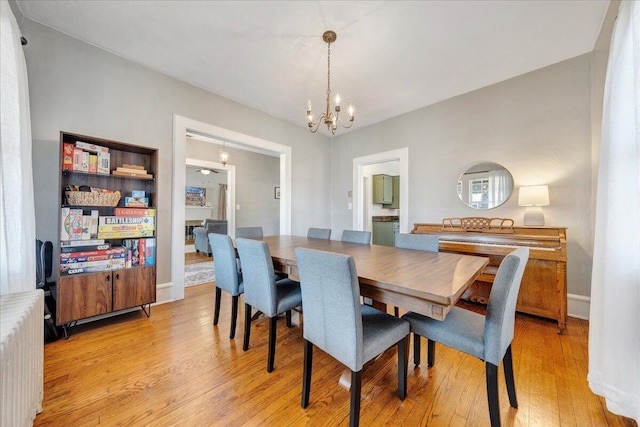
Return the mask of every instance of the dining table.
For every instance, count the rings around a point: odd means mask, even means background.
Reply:
[[[299,280],[295,249],[300,247],[349,255],[354,259],[359,280],[361,296],[372,299],[377,307],[386,311],[387,304],[424,315],[439,320],[443,320],[469,286],[475,281],[490,260],[486,257],[440,252],[435,252],[405,249],[378,245],[371,245],[287,235],[265,236],[261,240],[267,243],[273,260],[275,271],[285,273],[293,280]]]

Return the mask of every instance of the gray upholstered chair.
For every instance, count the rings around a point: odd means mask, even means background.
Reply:
[[[227,220],[218,220],[206,219],[204,225],[201,227],[195,227],[193,230],[194,238],[194,244],[196,251],[204,253],[208,256],[211,254],[211,248],[209,243],[208,234],[213,233],[227,235]]]
[[[485,316],[455,306],[442,322],[409,311],[403,318],[409,321],[414,337],[414,362],[417,367],[420,361],[420,336],[428,337],[428,366],[433,366],[435,354],[435,341],[479,358],[485,362],[489,414],[492,427],[500,426],[500,417],[498,395],[498,366],[502,360],[504,364],[505,380],[511,407],[517,408],[517,400],[514,380],[511,345],[514,336],[515,308],[522,277],[529,255],[529,248],[518,248],[504,258],[497,272],[491,291]]]
[[[331,235],[331,229],[316,228],[310,227],[308,230],[307,237],[309,238],[313,238],[329,240]]]
[[[270,318],[269,341],[267,371],[272,372],[274,368],[276,335],[276,321],[279,314],[286,313],[286,321],[287,327],[291,327],[291,310],[302,303],[299,283],[287,279],[283,279],[276,282],[274,273],[273,262],[267,244],[262,241],[241,238],[237,238],[236,244],[242,265],[242,271],[245,290],[245,329],[243,350],[248,350],[249,346],[251,322],[252,318],[251,313],[252,306]]]
[[[236,228],[236,238],[260,239],[263,237],[263,231],[261,226],[257,226],[253,227],[246,227]]]
[[[343,230],[341,241],[346,242],[362,244],[370,244],[371,238],[371,232],[367,231]]]
[[[398,345],[398,394],[401,400],[405,398],[407,389],[407,354],[410,330],[407,322],[370,307],[361,305],[359,282],[353,257],[347,255],[302,248],[297,248],[295,252],[301,281],[302,298],[304,310],[304,352],[303,385],[301,405],[304,409],[308,406],[311,386],[312,358],[314,345],[326,352],[351,370],[351,387],[350,426],[357,426],[359,421],[362,371],[364,364],[394,345]]]
[[[399,234],[396,239],[395,247],[405,249],[417,250],[433,252],[438,252],[439,248],[439,235],[417,234]],[[396,317],[400,316],[398,307],[394,307],[394,312]]]
[[[236,258],[235,250],[231,238],[227,235],[210,233],[208,237],[212,251],[215,275],[215,280],[216,288],[214,318],[213,322],[214,326],[218,324],[221,300],[221,291],[223,290],[232,295],[232,311],[231,316],[230,339],[234,339],[237,321],[238,305],[238,296],[244,292],[244,287],[242,278]]]
[[[439,248],[439,235],[419,234],[404,234],[402,233],[397,236],[395,246],[399,248],[426,251],[438,252]]]

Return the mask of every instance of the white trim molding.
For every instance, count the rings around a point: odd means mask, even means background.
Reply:
[[[363,186],[364,166],[392,161],[399,161],[400,191],[400,212],[409,212],[409,178],[408,165],[409,151],[408,147],[388,151],[353,159],[353,198],[354,202],[353,211],[353,230],[364,230],[364,224],[362,223],[364,204],[364,190]],[[408,215],[404,214],[400,216],[400,233],[409,233],[409,220]]]
[[[292,151],[291,147],[237,132],[174,114],[173,119],[173,163],[172,208],[171,253],[171,301],[184,299],[184,221],[185,217],[184,190],[186,179],[185,175],[187,132],[194,132],[201,138],[210,138],[212,143],[218,143],[221,139],[229,146],[272,155],[280,158],[280,233],[284,235],[291,234],[291,217]],[[229,215],[229,233],[233,238],[235,231],[234,216]],[[235,193],[230,191],[229,209],[235,205]],[[228,163],[225,169],[234,171],[228,179],[235,180],[235,169]],[[207,166],[209,162],[202,162],[202,166]],[[191,163],[198,163],[192,159]],[[165,289],[163,293],[170,293]],[[233,187],[230,182],[229,189]]]
[[[580,295],[572,294],[567,294],[568,312],[568,316],[576,318],[585,320],[589,320],[590,306],[590,297]]]

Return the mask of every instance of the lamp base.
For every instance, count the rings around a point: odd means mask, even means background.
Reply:
[[[526,207],[524,217],[524,226],[545,226],[544,215],[541,207]]]

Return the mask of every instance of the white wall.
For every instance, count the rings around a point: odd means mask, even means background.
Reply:
[[[513,218],[517,224],[522,224],[524,209],[517,206],[517,188],[524,185],[549,184],[551,205],[544,208],[547,225],[568,226],[568,287],[570,293],[589,295],[592,253],[590,221],[591,197],[590,64],[590,55],[585,55],[417,110],[358,131],[342,134],[332,140],[332,232],[337,235],[352,225],[352,213],[346,208],[349,201],[347,195],[352,186],[352,159],[403,147],[409,147],[409,223],[424,222],[440,223],[443,217],[484,216]],[[489,211],[473,210],[462,203],[456,193],[457,178],[469,167],[482,161],[493,161],[506,167],[513,175],[516,191],[504,205]]]
[[[308,226],[329,227],[330,181],[329,167],[330,149],[329,138],[319,134],[311,134],[304,125],[295,125],[205,91],[134,63],[24,18],[19,27],[29,43],[24,47],[28,71],[33,141],[34,181],[48,184],[58,179],[58,136],[61,130],[159,148],[158,193],[157,276],[159,284],[170,282],[172,161],[172,130],[174,114],[292,147],[292,233],[305,234]],[[57,241],[57,223],[58,195],[54,185],[35,187],[37,236],[47,240]]]

